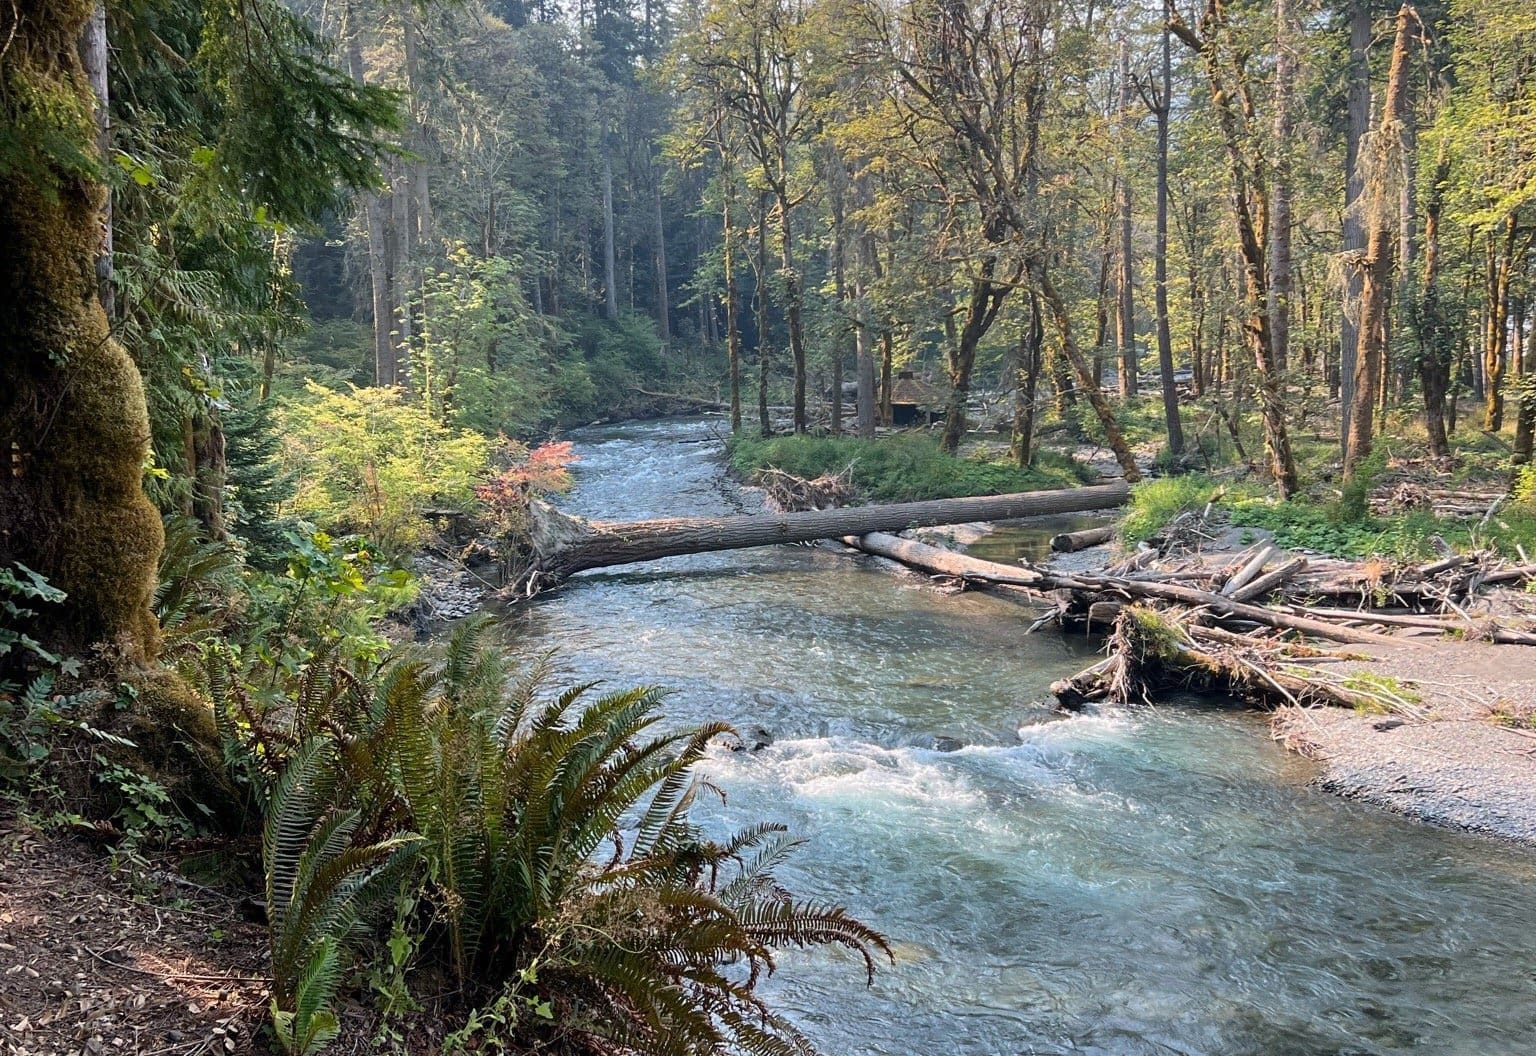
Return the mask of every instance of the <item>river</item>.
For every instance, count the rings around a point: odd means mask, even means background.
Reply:
[[[807,841],[783,874],[797,894],[840,901],[891,937],[899,958],[866,990],[861,967],[844,951],[787,952],[764,989],[830,1056],[1060,1054],[1331,1056],[1412,1052],[1493,1056],[1536,1053],[1536,855],[1484,839],[1431,828],[1309,788],[1312,766],[1270,742],[1262,715],[1173,701],[1161,707],[1059,720],[1038,706],[1050,681],[1084,666],[1092,645],[1050,633],[1023,637],[1028,613],[1015,602],[977,593],[946,595],[865,559],[818,547],[780,547],[680,558],[582,575],[511,617],[512,648],[531,656],[556,646],[563,677],[672,687],[667,714],[686,723],[717,717],[770,730],[776,741],[758,753],[715,752],[705,767],[728,801],[701,806],[699,818],[723,829],[758,819],[783,821]],[[581,514],[616,519],[736,512],[753,507],[720,471],[717,422],[693,419],[577,431],[578,487],[561,505]],[[987,540],[988,556],[1029,550],[1048,532],[1027,530]]]

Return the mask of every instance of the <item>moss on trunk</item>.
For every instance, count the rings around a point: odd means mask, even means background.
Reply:
[[[154,657],[157,634],[150,607],[162,537],[159,517],[141,489],[150,428],[141,377],[129,356],[111,336],[99,298],[95,272],[103,188],[97,176],[91,92],[75,48],[91,7],[80,0],[33,0],[21,4],[11,26],[0,25],[0,36],[16,33],[0,67],[0,172],[7,187],[0,204],[0,326],[0,442],[6,463],[0,475],[0,563],[23,562],[69,594],[43,629],[50,644],[75,653],[104,642],[123,660],[141,662]]]

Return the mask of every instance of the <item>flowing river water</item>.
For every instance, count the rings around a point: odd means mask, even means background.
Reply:
[[[556,647],[563,678],[671,686],[668,716],[683,723],[718,718],[771,731],[775,742],[757,753],[717,751],[705,767],[728,802],[701,801],[699,819],[722,829],[761,819],[784,821],[807,842],[781,873],[798,894],[840,901],[891,937],[898,959],[866,990],[861,965],[843,950],[786,953],[764,990],[830,1055],[1207,1054],[1214,1056],[1332,1056],[1413,1052],[1492,1056],[1536,1053],[1536,855],[1472,836],[1429,828],[1310,788],[1311,765],[1270,742],[1263,716],[1190,703],[1059,720],[1037,705],[1053,679],[1083,667],[1093,647],[1049,633],[1023,637],[1028,612],[1014,602],[977,593],[946,595],[865,559],[824,548],[779,547],[681,558],[585,574],[511,617],[512,648],[531,656]],[[716,422],[681,420],[578,431],[578,488],[562,505],[584,515],[614,519],[733,513],[756,508],[721,472]],[[990,557],[1040,547],[1049,531],[1021,529],[985,541]]]

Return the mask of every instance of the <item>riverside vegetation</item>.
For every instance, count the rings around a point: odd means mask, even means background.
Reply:
[[[530,549],[532,503],[569,487],[573,452],[553,432],[580,423],[702,406],[719,409],[738,471],[844,472],[867,500],[922,498],[1069,486],[1107,471],[1139,485],[1122,535],[1131,543],[1206,504],[1289,545],[1349,555],[1464,549],[1520,555],[1535,542],[1536,351],[1531,210],[1536,14],[1508,0],[1321,4],[958,2],[448,3],[17,0],[0,13],[0,531],[0,766],[8,850],[74,833],[142,883],[174,858],[211,859],[223,889],[259,895],[270,973],[269,1037],[297,1053],[346,1037],[346,1009],[366,1002],[365,1029],[388,1047],[470,1051],[806,1052],[808,1041],[758,994],[776,949],[849,945],[869,970],[888,952],[883,937],[836,907],[798,901],[774,879],[791,841],[768,820],[733,838],[705,836],[688,813],[710,789],[689,776],[718,725],[678,733],[660,719],[661,693],[549,685],[502,669],[494,634],[475,624],[420,654],[402,644],[423,556],[514,580]],[[936,435],[879,435],[914,406]]]

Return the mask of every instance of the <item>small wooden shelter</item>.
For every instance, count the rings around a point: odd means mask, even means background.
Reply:
[[[892,425],[898,427],[931,424],[941,416],[945,402],[945,395],[936,387],[916,377],[913,371],[900,371],[892,385],[891,398]]]

